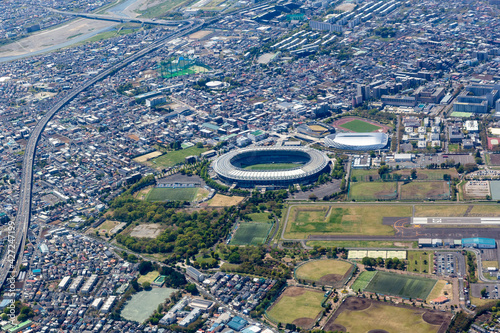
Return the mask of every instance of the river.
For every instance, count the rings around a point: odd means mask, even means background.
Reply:
[[[63,48],[71,46],[84,41],[97,35],[101,33],[115,29],[115,25],[113,25],[92,31],[72,38],[63,42],[40,49],[35,51],[9,56],[2,57],[0,52],[0,63],[12,61],[24,58],[38,55],[54,51]],[[125,9],[137,2],[143,0],[127,0],[121,3],[120,3],[115,6],[108,9],[105,11],[115,15],[128,17],[124,12]],[[65,27],[68,26],[68,29],[76,20],[70,22],[65,24]],[[6,45],[7,46],[22,43],[22,40]]]

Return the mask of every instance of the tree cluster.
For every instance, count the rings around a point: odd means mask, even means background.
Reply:
[[[263,246],[244,247],[230,246],[219,244],[219,251],[223,260],[227,261],[234,265],[226,266],[222,265],[221,270],[225,271],[257,275],[272,278],[291,278],[291,268],[277,260],[269,259],[263,260],[268,252],[267,248]]]
[[[469,283],[473,283],[477,282],[477,278],[475,274],[477,265],[476,265],[475,261],[475,257],[471,252],[467,252],[467,259],[468,271],[468,275]]]
[[[172,253],[171,260],[176,261],[197,254],[199,250],[213,246],[221,239],[226,238],[236,218],[233,207],[220,211],[209,212],[205,211],[195,212],[191,214],[166,207],[161,203],[150,203],[130,198],[115,200],[112,206],[114,210],[113,216],[115,220],[131,223],[161,223],[167,227],[156,239],[138,238],[120,234],[115,237],[118,242],[133,251],[143,253]]]
[[[376,258],[364,257],[362,260],[362,264],[371,268],[372,267],[384,267],[388,269],[404,270],[406,269],[406,265],[404,261],[397,258],[392,258],[394,259],[389,258],[385,259],[381,258],[382,257]]]

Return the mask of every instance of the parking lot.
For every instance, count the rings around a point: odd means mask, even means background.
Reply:
[[[497,255],[497,249],[481,249],[481,257],[482,261],[496,261],[498,260]]]
[[[471,290],[472,296],[480,298],[482,297],[481,292],[481,290],[486,289],[485,299],[500,299],[499,294],[498,285],[496,284],[477,284],[477,283],[471,285]]]
[[[454,254],[450,253],[442,253],[444,254],[439,254],[434,258],[436,258],[435,263],[435,270],[437,275],[444,276],[448,276],[452,277],[456,276],[456,271],[457,259]]]
[[[436,275],[446,277],[461,277],[465,276],[465,261],[462,254],[453,252],[436,252],[434,259],[434,268]]]

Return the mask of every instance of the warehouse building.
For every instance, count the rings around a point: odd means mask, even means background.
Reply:
[[[495,239],[475,237],[476,238],[466,238],[462,239],[462,246],[465,247],[473,248],[486,249],[495,249],[496,247],[496,243]]]

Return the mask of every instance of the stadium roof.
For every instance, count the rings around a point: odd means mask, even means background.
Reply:
[[[281,147],[267,147],[249,148],[230,152],[220,157],[214,162],[213,167],[214,171],[222,177],[236,181],[281,180],[299,180],[310,176],[320,172],[329,165],[329,158],[323,153],[315,149],[300,147]],[[240,155],[247,153],[251,153],[253,157],[263,156],[267,153],[274,153],[280,152],[289,156],[294,153],[305,154],[309,155],[309,161],[303,165],[298,166],[297,168],[285,170],[268,170],[259,171],[242,169],[232,164],[233,159]]]
[[[386,133],[376,132],[368,132],[366,133],[339,133],[330,135],[325,138],[325,144],[330,147],[339,149],[348,150],[363,150],[382,149],[387,145],[388,141],[388,136]]]

